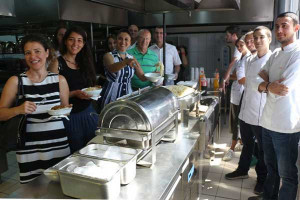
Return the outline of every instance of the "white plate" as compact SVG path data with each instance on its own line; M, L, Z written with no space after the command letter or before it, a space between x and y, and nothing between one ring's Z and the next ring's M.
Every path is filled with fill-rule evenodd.
M96 97L99 96L102 90L102 88L97 89L89 91L86 90L89 88L85 88L81 90L83 91L89 95L94 96L92 97Z
M48 110L48 114L54 116L65 115L69 115L72 109L73 108L61 108L63 109L53 110Z
M147 78L146 79L152 82L157 82L161 77L159 73L147 73L143 75Z

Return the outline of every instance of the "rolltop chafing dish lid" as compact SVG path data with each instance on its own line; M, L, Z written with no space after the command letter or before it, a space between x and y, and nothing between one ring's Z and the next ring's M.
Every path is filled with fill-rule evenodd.
M190 86L180 85L172 85L168 86L163 86L171 91L173 90L171 89L177 89L175 88L181 87L181 90L187 90L187 93L184 94L180 96L177 96L175 95L178 101L179 107L180 105L180 110L183 111L184 109L188 109L191 111L193 108L194 103L195 103L200 100L201 96L201 92L198 91L193 88L189 87Z
M99 126L103 128L108 128L129 130L148 131L152 131L156 129L160 124L173 115L178 111L179 105L177 99L172 92L165 88L161 87L157 87L150 90L138 96L131 97L113 102L107 105L100 114L99 120Z

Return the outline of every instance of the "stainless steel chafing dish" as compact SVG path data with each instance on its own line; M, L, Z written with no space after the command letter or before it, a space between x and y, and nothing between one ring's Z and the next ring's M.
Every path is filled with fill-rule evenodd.
M175 97L177 98L180 109L181 116L180 118L182 122L183 116L183 112L184 110L188 110L188 112L191 112L194 108L196 103L200 101L202 92L199 91L193 88L194 90L194 92L190 92L192 93L179 97ZM166 87L168 87L167 85ZM186 87L188 87L187 85Z
M184 96L182 97L178 97L178 100L181 112L181 118L182 120L183 110L188 109L190 111L192 111L194 107L195 103L198 103L196 102L200 101L201 95L201 93L195 90L196 91L192 93Z
M179 107L177 98L168 89L161 87L156 87L145 92L139 95L128 97L111 103L106 106L100 114L99 119L100 135L103 135L105 140L108 142L114 142L125 139L129 146L141 149L145 151L152 149L152 162L155 162L155 146L165 134L171 131L173 134L168 134L171 139L175 140L178 132L178 117Z

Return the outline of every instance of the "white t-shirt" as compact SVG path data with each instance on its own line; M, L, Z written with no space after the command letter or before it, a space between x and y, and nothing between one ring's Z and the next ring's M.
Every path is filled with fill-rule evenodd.
M268 92L266 104L264 108L260 125L265 128L274 131L282 133L293 133L300 132L300 45L299 40L283 48L283 50L279 48L275 50L269 60L263 68L267 72L269 76L269 81L273 82L282 78L286 79L281 83L289 88L289 93L285 96L279 96L272 93ZM257 89L259 84L262 81L259 76L257 80L261 80L256 87Z
M170 44L166 43L166 67L165 65L166 74L173 74L174 72L174 65L181 65L182 63L179 56L178 52L175 46ZM160 61L163 62L163 48L160 48L155 44L150 47L149 48L149 49L154 51L157 54Z
M262 57L260 59L257 55L249 57L246 62L245 65L245 75L246 81L244 87L244 95L242 100L241 111L240 109L239 119L243 120L245 123L258 126L261 117L262 111L266 101L266 95L267 94L258 92L256 83L257 75L268 60L272 53L270 50L269 52Z
M237 76L237 79L238 80L233 81L231 88L231 95L230 102L235 105L239 105L242 94L243 93L244 87L243 85L238 83L239 82L237 81L246 76L240 77ZM236 74L237 75L238 73L238 71L244 71L245 65L245 63L248 57L252 55L249 53L242 58L236 61L233 67L233 72L231 73L235 72Z

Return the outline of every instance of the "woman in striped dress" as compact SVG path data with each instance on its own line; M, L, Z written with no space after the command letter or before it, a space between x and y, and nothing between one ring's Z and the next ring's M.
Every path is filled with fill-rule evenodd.
M127 29L121 29L117 35L117 43L116 50L108 53L104 55L105 75L106 73L107 80L104 85L103 89L101 93L101 98L97 101L101 109L107 104L114 101L118 98L124 95L132 93L131 80L135 73L141 81L146 81L143 70L137 60L126 52L127 48L131 45L131 38L129 33Z
M12 76L7 82L3 90L0 102L0 120L5 121L19 114L27 114L25 137L25 147L16 151L20 172L20 183L26 183L32 180L41 174L46 169L52 166L70 154L68 140L63 123L61 119L55 119L49 120L49 115L46 111L57 105L68 105L68 98L69 90L65 77L46 71L46 62L52 58L52 53L48 42L43 37L36 35L29 35L23 38L22 43L26 62L29 68L28 70L20 75L23 85L25 102L19 106L15 107L10 107L14 104L18 89L18 76Z

